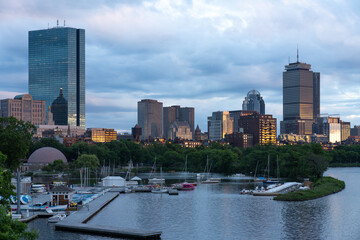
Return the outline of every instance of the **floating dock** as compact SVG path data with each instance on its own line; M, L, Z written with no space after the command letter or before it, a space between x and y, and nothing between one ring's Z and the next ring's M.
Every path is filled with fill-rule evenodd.
M145 239L160 239L162 232L160 231L149 231L136 229L120 228L111 226L107 226L93 225L87 223L106 206L119 196L119 192L107 192L102 196L94 200L88 204L78 211L72 214L59 223L55 224L55 230L64 230L69 231L80 232L105 236L120 237L126 238Z

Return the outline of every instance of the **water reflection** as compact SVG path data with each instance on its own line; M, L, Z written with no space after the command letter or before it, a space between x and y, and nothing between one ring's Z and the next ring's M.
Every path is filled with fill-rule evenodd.
M339 193L315 200L300 202L283 202L273 201L271 197L255 197L248 195L240 195L239 191L244 188L254 188L254 184L247 181L231 181L213 185L199 184L195 191L183 192L176 196L146 193L122 194L88 223L95 225L109 225L124 228L139 228L147 230L163 231L162 239L204 239L208 240L229 239L334 239L360 239L360 209L357 205L360 201L359 185L360 175L360 168L343 168L339 169L330 169L327 174L346 181L346 189ZM54 232L53 228L47 226L43 218L30 223L30 227L41 229L41 239L90 239L110 239L76 233L60 232Z

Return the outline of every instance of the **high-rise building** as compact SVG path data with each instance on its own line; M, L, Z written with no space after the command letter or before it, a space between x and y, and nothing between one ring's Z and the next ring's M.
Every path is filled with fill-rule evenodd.
M148 137L154 138L158 138L163 136L162 128L163 110L163 103L156 100L148 99L144 99L138 102L138 125L141 127L142 131L141 140L144 140L150 138Z
M281 134L288 133L292 133L300 135L307 135L312 134L312 124L314 123L314 119L320 114L320 73L310 71L312 65L299 62L297 54L297 62L285 66L285 71L283 74L283 120L281 123Z
M230 134L233 133L233 119L230 115L228 111L217 111L219 112L214 112L213 111L212 116L208 117L208 130L209 140L220 140L224 139L226 134Z
M255 111L259 113L260 114L265 114L265 103L262 97L261 96L259 91L255 90L252 90L247 93L247 95L244 100L243 102L242 109L245 110Z
M318 115L314 124L313 130L315 134L320 134L324 135L328 137L328 142L332 143L341 142L341 129L340 116L338 115L330 115L324 114L322 115Z
M257 111L245 110L235 110L233 111L229 111L230 116L233 120L233 132L241 132L241 129L239 128L238 121L239 120L241 116L251 115L252 114Z
M67 123L72 126L79 126L85 129L85 30L66 27L56 27L51 29L29 31L29 92L35 100L45 100L47 109L58 96L60 87L63 89L63 95L68 104Z
M169 107L164 107L163 110L163 133L165 138L171 139L170 134L170 125L174 122L187 122L190 128L192 136L191 139L195 138L194 137L194 108L192 107L181 107L177 105Z
M45 124L46 117L45 106L45 101L39 100L34 100L30 94L25 94L21 95L17 95L14 99L5 99L1 100L1 109L0 116L4 117L8 117L12 116L16 118L25 122L30 122L35 125L41 125Z
M272 115L261 115L256 112L250 115L241 116L239 120L239 127L242 128L243 132L247 134L252 134L253 138L253 145L260 144L258 145L272 144L276 144L277 119L272 117Z
M340 121L341 125L341 141L346 141L350 135L350 122Z

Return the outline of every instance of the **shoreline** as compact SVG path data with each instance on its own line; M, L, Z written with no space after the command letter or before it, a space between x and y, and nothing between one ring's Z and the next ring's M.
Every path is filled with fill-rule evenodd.
M279 201L304 201L311 200L327 196L331 194L337 193L341 191L345 188L345 182L334 178L332 177L326 176L328 177L323 177L323 182L321 182L321 179L317 180L314 184L314 188L307 190L299 190L295 192L286 193L286 194L279 195L276 197L274 197L274 200Z

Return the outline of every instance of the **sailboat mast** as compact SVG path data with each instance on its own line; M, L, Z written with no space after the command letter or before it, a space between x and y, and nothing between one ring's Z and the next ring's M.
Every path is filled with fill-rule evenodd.
M268 170L267 168L268 172L268 178L269 180L270 166L270 154L268 154Z

